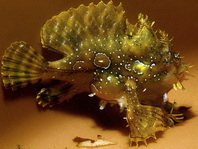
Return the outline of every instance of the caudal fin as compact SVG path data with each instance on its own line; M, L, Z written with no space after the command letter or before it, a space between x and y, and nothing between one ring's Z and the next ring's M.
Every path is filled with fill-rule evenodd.
M2 58L2 68L1 72L3 83L6 88L12 88L13 90L19 87L23 87L28 85L31 84L39 82L42 78L43 75L45 71L45 66L47 62L41 55L28 44L22 41L18 42L15 42L10 45L5 52Z

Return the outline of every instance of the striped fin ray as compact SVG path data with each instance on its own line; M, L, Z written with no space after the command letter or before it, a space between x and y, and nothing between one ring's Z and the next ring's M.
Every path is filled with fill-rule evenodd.
M4 54L2 58L2 68L1 72L3 81L5 87L15 89L18 87L22 87L26 86L30 84L36 83L40 80L42 79L42 75L45 71L46 60L28 44L22 41L18 42L16 42L12 43L10 47L8 47Z
M81 5L77 8L71 8L67 11L63 11L58 15L53 17L45 23L41 30L41 42L44 48L49 48L66 55L70 55L72 53L77 49L84 50L90 48L100 47L103 42L107 43L107 40L115 41L115 38L119 38L125 35L126 23L126 19L124 15L124 11L121 4L119 6L115 6L112 1L106 4L102 1L96 5L92 3L87 6ZM105 39L102 42L101 39ZM112 45L116 45L113 42ZM94 50L96 49L91 49Z

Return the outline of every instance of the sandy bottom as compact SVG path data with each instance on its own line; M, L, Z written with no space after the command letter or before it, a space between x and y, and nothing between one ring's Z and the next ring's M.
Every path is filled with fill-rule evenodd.
M70 102L66 102L51 109L44 109L38 106L35 101L36 95L41 87L36 85L12 92L4 89L0 81L0 149L16 149L20 144L21 149L76 149L76 144L71 140L77 136L96 139L98 134L109 140L117 142L117 145L102 147L104 149L131 149L128 145L128 130L125 126L126 124L121 115L116 107L108 107L102 111L98 109L98 99L89 97L85 94L76 96ZM170 35L170 37L174 36L174 48L186 57L183 60L195 66L189 72L196 77L189 77L189 80L183 83L186 89L183 91L176 91L172 90L169 94L169 99L176 102L180 105L191 106L191 112L187 113L188 120L162 133L157 134L158 140L149 139L147 149L193 149L198 148L198 119L197 115L198 111L198 96L197 98L198 89L197 85L198 81L198 43L198 22L197 18L198 10L198 4L197 0L179 1L175 1L167 0L158 2L154 1L134 0L130 2L123 1L127 16L132 23L137 20L137 13L142 12L149 15L151 20L156 20L155 28L160 28L167 31ZM16 41L23 40L29 43L36 49L41 51L39 35L40 29L45 21L56 14L71 7L76 7L82 3L82 1L76 0L70 1L64 0L47 0L45 3L39 0L31 0L27 1L23 0L14 1L10 0L1 0L0 19L0 43L1 47L0 52L0 57L2 57L4 51L9 46L11 42ZM92 1L86 0L83 3L87 5ZM140 144L139 149L147 148L142 144ZM118 4L117 0L114 2Z

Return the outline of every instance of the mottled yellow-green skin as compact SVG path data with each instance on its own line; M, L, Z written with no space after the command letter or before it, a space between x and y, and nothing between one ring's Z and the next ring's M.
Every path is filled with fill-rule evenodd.
M167 128L174 125L174 122L179 122L182 118L182 114L173 114L174 105L167 100L167 93L174 85L174 88L182 88L181 82L182 82L189 66L181 62L180 55L172 51L172 46L167 34L161 30L153 31L154 22L149 22L148 17L139 13L137 25L131 25L124 15L124 11L121 5L115 6L112 1L106 4L101 2L96 5L92 3L88 6L81 5L76 9L72 8L53 17L45 23L41 30L41 40L42 46L63 54L63 58L59 60L51 62L47 61L25 42L15 42L8 48L2 60L2 73L4 85L14 89L19 86L24 86L42 79L56 79L61 80L61 83L54 87L50 88L43 88L39 93L37 97L38 104L44 107L50 107L65 100L69 99L75 95L84 92L89 92L91 97L95 95L101 99L100 109L104 108L106 103L118 104L121 110L126 112L126 119L130 129L130 133L129 137L131 146L134 141L137 146L139 141L146 142L146 138L155 137L155 133L159 131L163 131Z

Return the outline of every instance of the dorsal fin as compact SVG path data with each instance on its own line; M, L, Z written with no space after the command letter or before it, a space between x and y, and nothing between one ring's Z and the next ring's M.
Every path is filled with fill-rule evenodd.
M95 44L100 44L95 42L95 38L101 37L105 37L114 40L116 36L119 36L125 33L126 24L126 20L124 16L124 11L121 5L115 6L112 1L111 1L106 4L102 1L96 5L92 3L87 6L81 5L77 8L71 8L67 11L63 11L58 15L53 17L45 23L41 30L41 41L44 48L52 49L56 51L65 55L69 55L79 48L81 43L85 44L86 42L86 47L91 47ZM85 46L82 47L85 48Z

